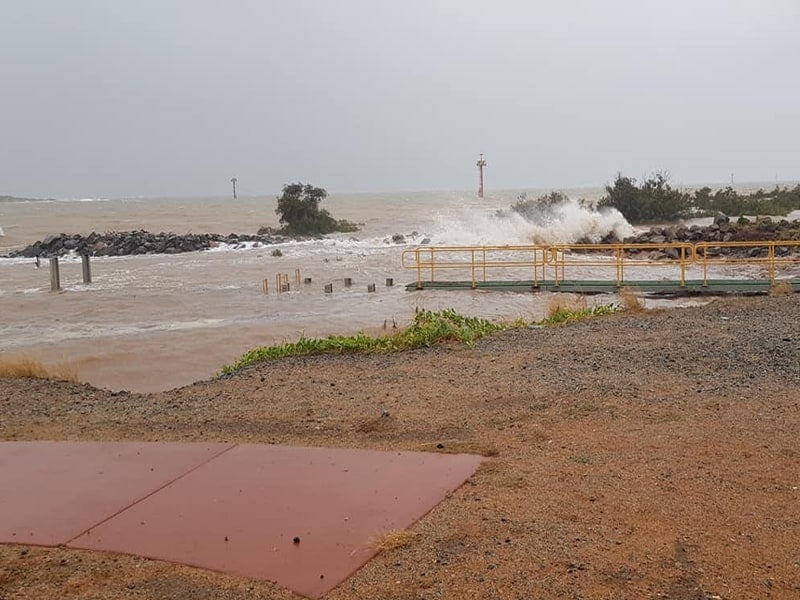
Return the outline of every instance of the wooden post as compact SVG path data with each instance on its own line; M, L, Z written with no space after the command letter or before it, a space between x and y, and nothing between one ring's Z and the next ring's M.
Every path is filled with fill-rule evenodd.
M53 257L49 259L50 265L51 291L58 291L61 289L60 284L60 278L59 261L58 257Z
M90 258L90 254L82 254L82 266L83 284L90 284L92 281Z
M304 279L304 283L307 284L311 284L312 282L312 278L310 277L305 277Z
M386 278L386 285L387 287L391 287L395 284L393 282L393 278Z
M332 294L333 292L333 285L332 283L330 284L325 284L324 288L324 292L327 294Z
M264 294L268 294L269 292L269 279L267 278L266 277L263 281L263 290Z
M376 291L376 284L372 283L373 284L368 284L367 289L368 293L371 293Z
M299 268L295 269L295 274L296 284L299 286L301 282L301 273Z
M350 287L352 284L352 278L347 277L345 278L344 279L344 286L346 287Z

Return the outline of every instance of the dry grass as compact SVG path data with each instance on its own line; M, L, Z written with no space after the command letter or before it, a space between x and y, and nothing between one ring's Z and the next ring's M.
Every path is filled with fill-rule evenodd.
M547 316L551 317L565 311L572 312L578 312L588 310L588 304L585 296L580 295L558 294L549 299L547 307Z
M390 416L381 416L379 417L363 420L355 426L355 430L361 433L383 433L393 431L396 425L396 420Z
M447 454L471 454L489 457L495 457L499 455L499 450L494 444L477 441L461 440L443 440L439 442L421 444L418 448L419 451L426 452L435 452Z
M787 280L780 280L773 283L770 289L770 296L775 297L792 295L794 292L794 290L791 282Z
M74 382L78 382L77 368L74 364L67 362L45 365L40 359L22 355L0 356L0 378L10 379L27 378L36 378Z
M619 294L622 305L625 311L630 312L641 312L645 310L645 305L639 293L630 288L624 288L620 290Z
M385 551L397 549L409 546L419 535L418 533L405 530L391 530L370 539L370 546L374 549L380 551Z

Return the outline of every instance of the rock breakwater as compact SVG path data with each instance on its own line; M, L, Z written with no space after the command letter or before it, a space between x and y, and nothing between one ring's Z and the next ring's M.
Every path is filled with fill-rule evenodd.
M232 234L225 235L210 233L195 234L157 233L140 230L136 231L93 233L86 236L65 234L52 235L20 250L12 252L8 257L45 258L64 255L72 252L94 256L115 256L153 254L173 254L206 250L224 244L235 246L247 242L252 242L259 245L269 245L286 241L287 238L272 233L250 234Z
M756 243L766 241L800 241L800 220L774 219L767 217L760 217L753 221L746 219L733 222L726 216L720 213L715 218L713 224L706 226L691 225L693 226L678 225L663 227L654 227L649 230L621 240L627 244L647 244L651 245L681 243L718 243L739 242ZM768 249L750 246L736 247L714 246L708 248L709 255L754 256L766 255ZM800 253L800 246L789 245L776 248L776 254L781 255ZM659 252L666 258L677 258L675 249L665 248ZM619 240L610 240L609 243L619 243Z

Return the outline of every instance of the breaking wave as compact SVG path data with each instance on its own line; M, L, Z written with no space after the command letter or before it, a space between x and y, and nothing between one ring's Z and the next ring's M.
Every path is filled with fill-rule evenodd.
M618 210L611 208L599 208L562 196L555 203L542 198L530 201L523 199L515 205L516 209L477 212L465 209L461 214L447 216L439 215L431 242L438 245L537 245L583 243L596 243L613 238L621 240L634 234L635 230Z

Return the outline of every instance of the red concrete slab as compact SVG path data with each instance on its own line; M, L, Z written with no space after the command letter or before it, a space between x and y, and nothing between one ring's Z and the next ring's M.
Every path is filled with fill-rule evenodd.
M63 442L1 442L0 447L0 543L47 545L63 544L150 494L231 447L224 444L99 443Z
M274 581L308 597L318 598L341 582L375 554L369 540L389 530L406 528L424 515L474 472L483 459L477 456L245 445L234 448L73 541L71 547L127 553L212 569L232 574Z

